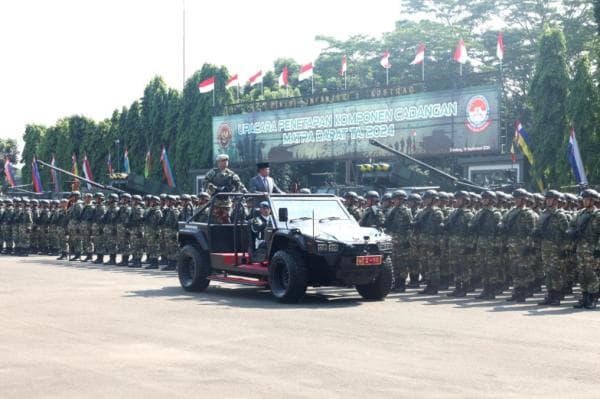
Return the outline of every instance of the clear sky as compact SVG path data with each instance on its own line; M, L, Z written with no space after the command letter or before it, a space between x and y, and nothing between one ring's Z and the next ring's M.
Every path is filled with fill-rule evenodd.
M0 2L0 137L21 139L26 123L54 124L57 119L75 114L85 115L98 120L110 117L112 111L142 96L145 86L155 74L162 76L170 87L182 88L182 19L184 0L11 0ZM206 62L227 66L231 73L240 73L240 79L245 80L258 69L269 70L277 57L292 57L301 63L313 61L319 53L319 44L314 39L318 33L344 39L353 34L364 34L377 37L393 28L402 11L398 0L298 0L294 1L254 0L207 1L185 0L186 30L186 75L189 76Z

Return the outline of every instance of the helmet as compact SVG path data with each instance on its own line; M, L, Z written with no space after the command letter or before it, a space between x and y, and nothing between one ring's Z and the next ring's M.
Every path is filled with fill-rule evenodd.
M33 199L28 202L33 206L37 206L39 203L39 201L35 199Z
M482 191L481 197L483 198L494 199L494 200L500 195L498 194L497 196L497 193L493 191L487 190L483 192Z
M407 193L403 190L397 190L392 193L392 199L407 199L408 197Z
M160 197L155 195L153 197L152 195L152 200L158 202L160 201Z
M49 205L50 203L50 201L46 199L43 199L39 202L43 205Z
M538 193L534 193L533 196L536 201L543 202L544 198L544 196L542 194ZM559 194L559 199L562 193L556 192ZM548 194L546 194L546 199L548 196ZM549 190L552 191L556 191L554 190Z
M357 199L358 197L357 193L353 191L349 191L344 194L344 198L348 198Z
M84 198L92 198L93 196L91 193L87 192L84 194Z
M584 198L591 198L596 199L598 198L598 194L596 190L592 189L586 189L581 193L581 197Z
M439 195L437 191L431 189L429 190L428 190L424 193L423 194L422 198L425 199L426 199L430 198L435 199L439 198Z
M198 199L198 196L194 194L193 194L191 195L190 196L191 200L194 201Z
M438 193L438 197L439 199L448 200L449 198L449 197L448 193L441 191L439 192Z
M181 196L181 200L186 201L190 201L192 199L190 195L188 194L184 194Z
M60 201L55 199L51 201L52 205L59 205L60 203Z
M122 193L120 196L121 199L124 199L131 200L132 197L131 194L127 193Z
M550 199L560 199L562 195L561 194L561 193L557 191L552 189L553 190L548 190L545 195L545 198ZM537 192L534 196L535 197L537 196Z
M210 198L210 195L206 192L200 192L198 195L199 198Z
M165 193L161 193L159 197L161 201L164 200L168 199L167 198L167 194Z
M462 191L457 191L454 195L455 198L461 198L470 199L470 195L469 194L467 191L461 190Z
M527 198L529 194L525 189L521 188L514 190L512 194L513 198Z
M375 199L379 200L380 198L380 196L378 192L373 190L370 190L365 194L365 198L368 199Z
M422 200L421 196L417 193L412 193L408 196L408 200L410 200L415 201L420 203Z
M137 195L133 195L132 198L134 200L138 201L142 201L142 197L141 196L136 194Z
M79 191L75 190L76 191L72 191L70 194L71 197L76 196L76 197L80 197L81 195L81 193Z
M382 196L382 201L390 201L392 198L392 193L388 193L390 192L386 193Z
M119 196L115 193L111 193L108 198L109 198L109 201L117 201L119 200Z
M95 194L95 198L99 199L98 198L104 199L105 195L101 192L99 192Z
M153 197L151 194L147 194L144 196L144 200L147 201L152 200L152 196Z
M579 201L578 197L571 193L565 193L564 195L566 200L572 203L576 203Z

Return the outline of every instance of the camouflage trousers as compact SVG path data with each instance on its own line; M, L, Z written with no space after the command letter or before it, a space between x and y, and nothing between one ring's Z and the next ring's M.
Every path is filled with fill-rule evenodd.
M410 274L414 274L418 276L420 274L419 255L418 257L419 252L417 246L417 240L414 234L410 232L408 239L410 246L408 252L408 257L407 261L408 269Z
M599 292L600 285L597 273L596 272L599 267L599 260L593 256L594 246L585 241L578 243L576 251L579 280L582 292L586 292L591 294L595 294Z
M117 228L115 224L107 224L103 226L103 232L102 236L103 238L103 242L104 254L112 255L116 255L118 251L117 238Z
M82 222L80 227L82 236L82 252L88 254L92 254L94 251L93 244L93 240L92 223L87 221Z
M144 240L145 238L145 249L148 259L154 259L159 257L161 253L161 236L160 231L157 227L153 226L146 226Z
M530 247L520 245L516 245L509 242L508 251L508 256L511 267L511 272L513 279L514 288L527 288L534 279L533 267L534 257L529 251L531 251Z
M440 252L441 250L440 259L440 272L441 276L448 276L452 273L450 264L449 243L449 237L443 236L440 242Z
M500 249L492 239L485 238L477 240L477 245L475 253L475 257L479 266L479 274L484 285L491 285L500 283L504 281L504 268L500 262Z
M448 263L448 274L454 274L455 280L458 282L468 282L470 279L470 271L468 255L464 242L456 237L449 237L448 246L448 255L447 259ZM444 275L443 270L440 274Z
M31 244L31 236L32 226L31 226L27 224L19 224L18 227L18 241L17 248L24 250L28 250L30 248Z
M143 228L140 224L140 226L136 226L130 229L130 248L133 258L137 258L141 259L144 253L144 248L145 244L144 239Z
M2 237L1 238L0 246L2 246L2 242L6 248L10 248L12 244L11 241L10 226L6 224L2 224L1 226L0 224L0 229Z
M392 234L392 242L393 244L391 258L394 271L394 278L398 280L406 280L408 273L408 265L407 261L409 257L410 249L410 245L405 236L396 234Z
M441 253L439 245L437 245L437 240L423 240L426 244L421 245L419 249L419 262L421 273L428 284L435 285L435 286L439 285L440 275L440 257Z
M67 228L59 227L57 231L58 231L58 239L60 247L60 251L63 253L68 253L70 252L69 245L69 239L68 232Z
M69 247L70 253L75 254L82 252L82 242L80 230L80 225L78 221L68 221L68 225Z
M545 268L542 256L541 243L536 242L534 245L534 253L532 256L534 257L534 261L532 265L532 270L535 278L540 280L544 279L545 273Z
M563 287L565 283L566 265L566 255L558 243L552 241L544 240L541 244L541 255L544 272L546 279L546 285L548 290L560 291Z
M117 253L120 253L124 255L128 255L131 254L130 237L129 229L122 223L118 223L116 226L117 235L116 239L117 245Z
M178 233L176 229L168 228L170 229L164 229L165 245L166 245L167 257L168 260L176 260L179 248L178 244L177 235Z
M105 254L106 249L103 244L102 230L103 226L102 224L95 222L91 223L91 240L95 255L96 254Z
M51 223L48 227L48 244L50 251L57 252L61 251L61 236L64 241L64 237L62 237L62 228Z

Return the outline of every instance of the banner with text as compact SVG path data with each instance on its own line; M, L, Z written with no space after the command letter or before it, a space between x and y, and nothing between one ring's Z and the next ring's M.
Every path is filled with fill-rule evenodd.
M389 157L389 153L368 143L369 139L374 138L402 152L419 157L431 155L450 154L499 153L499 108L500 86L484 86L403 96L327 104L262 112L219 116L213 117L213 154L229 154L231 163L239 163L267 161L274 162L305 161L331 159L361 159Z

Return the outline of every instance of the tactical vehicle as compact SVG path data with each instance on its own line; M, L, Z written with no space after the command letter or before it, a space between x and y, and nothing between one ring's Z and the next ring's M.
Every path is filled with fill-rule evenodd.
M212 280L255 286L270 290L275 298L282 302L293 303L302 299L308 286L353 286L364 299L380 300L386 297L391 288L393 277L390 256L392 245L391 238L376 229L360 227L336 196L328 195L273 194L268 199L256 194L220 193L189 220L179 224L179 241L178 274L181 285L186 291L204 291ZM251 220L257 209L250 205L267 200L273 215L265 226L260 244L262 251L256 247L256 237ZM218 206L218 197L228 197L232 200L231 223L217 224L213 215L213 207ZM201 215L207 217L206 221L199 222Z

